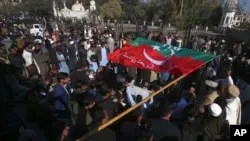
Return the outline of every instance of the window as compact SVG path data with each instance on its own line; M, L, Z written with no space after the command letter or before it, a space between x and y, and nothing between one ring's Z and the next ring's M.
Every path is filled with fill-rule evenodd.
M39 26L37 25L33 26L36 28L39 28Z

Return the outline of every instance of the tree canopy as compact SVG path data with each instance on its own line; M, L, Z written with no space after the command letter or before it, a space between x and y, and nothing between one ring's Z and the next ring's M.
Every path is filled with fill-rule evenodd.
M146 3L139 3L138 0L128 0L124 1L124 6L122 6L122 7L125 12L125 18L129 20L145 20L149 22L153 21L157 21L161 20L165 23L170 23L175 25L179 27L184 27L188 24L192 24L191 25L195 24L218 25L221 15L221 5L220 0L152 0L151 2L144 4Z
M170 23L175 26L180 28L184 28L188 25L206 25L217 26L220 21L222 11L221 6L221 0L152 0L148 3L140 3L139 0L96 0L97 10L98 14L105 18L114 19L119 19L135 21L146 21L150 22L153 21L161 21L166 24L166 23ZM14 7L6 3L2 10L3 11L8 14L15 13L22 11L29 12L30 15L39 16L53 16L52 5L53 0L23 0L23 2ZM79 0L85 7L89 5L89 1L83 0ZM75 0L67 0L67 5L70 6L75 3ZM62 0L55 0L60 5L62 5Z
M19 15L21 11L24 12L28 12L29 14L30 15L35 16L39 16L44 17L51 16L52 14L52 0L23 0L22 3L17 3L17 5L13 5L11 2L5 3L4 8L1 10L5 13L9 15L9 16L14 15L19 13Z
M108 1L99 7L100 13L103 17L114 19L116 18L120 18L122 14L122 10L121 7L120 2L119 0L108 0Z

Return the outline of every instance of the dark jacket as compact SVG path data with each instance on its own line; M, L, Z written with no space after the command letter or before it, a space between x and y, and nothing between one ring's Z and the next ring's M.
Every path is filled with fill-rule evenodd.
M98 59L100 62L102 58L102 54L101 50L102 52L102 47L98 47L96 53ZM110 49L106 47L105 46L107 55L110 53Z
M64 88L59 84L58 83L55 87L54 91L54 95L53 95L55 99L55 109L58 110L65 110L67 109L67 105L69 101L70 97L69 99L69 95L65 89L66 88Z
M101 107L106 111L109 118L110 119L112 119L117 113L117 109L118 111L116 103L113 102L111 98L108 98L108 99L100 101L99 99L99 106Z
M181 139L181 132L177 126L169 121L170 120L159 119L157 120L153 120L151 123L153 129L153 133L154 139L155 141L159 141L163 139L172 138L173 138L177 141L180 141Z
M69 69L71 70L75 69L75 65L77 62L78 57L77 59L78 56L76 55L77 49L78 48L74 45L70 45L68 49L68 53L69 59L68 64L69 62Z
M21 55L10 55L9 60L10 58L10 64L15 66L21 69L25 68L24 67L25 62Z
M208 118L204 119L204 128L203 141L223 141L227 138L229 131L229 125L228 121L222 118Z
M57 70L60 69L59 64L59 62L57 58L56 51L54 48L49 48L51 49L48 49L49 54L50 64L51 64L53 68L54 66Z
M201 130L201 125L199 121L195 120L193 121L187 121L182 124L182 141L197 141L198 137L201 133L200 128Z
M108 128L106 128L103 130L98 132L92 136L91 141L105 141L103 140L108 141L116 141L116 137L115 132Z
M85 62L86 62L87 54L87 49L86 51L83 47L79 47L81 48L78 48L78 57L80 61Z
M87 72L83 70L83 71L78 70L74 70L71 74L70 76L71 80L71 83L73 87L75 86L78 81L81 81L87 83L89 82L89 79L86 73Z

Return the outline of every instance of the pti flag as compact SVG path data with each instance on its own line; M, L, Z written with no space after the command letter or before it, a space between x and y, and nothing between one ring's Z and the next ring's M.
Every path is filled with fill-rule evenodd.
M129 49L133 47L133 46L130 45L132 44L127 43L125 44L124 44L122 48L114 50L114 52L113 52L108 55L108 59L112 61L114 63L120 63L119 60L118 56L119 56L120 53Z
M176 47L170 45L164 44L158 42L147 40L143 38L138 38L131 42L132 47L128 47L120 49L116 54L111 53L109 59L113 62L117 63L122 64L128 67L134 67L151 70L159 72L168 72L172 73L176 75L180 75L189 73L198 68L202 65L214 59L216 57L213 55L201 52L198 52L188 49Z

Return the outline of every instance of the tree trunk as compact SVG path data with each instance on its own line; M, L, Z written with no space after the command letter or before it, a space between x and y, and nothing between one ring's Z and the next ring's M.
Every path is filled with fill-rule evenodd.
M184 46L187 46L190 39L191 32L192 28L192 24L188 24L186 27L185 32L185 37Z
M180 16L182 16L184 3L184 0L181 0L181 5L180 12Z
M3 9L5 10L2 10L6 13L7 17L10 17L10 10L9 12L10 8L10 4L11 6L10 1L6 0L4 0L3 3Z

